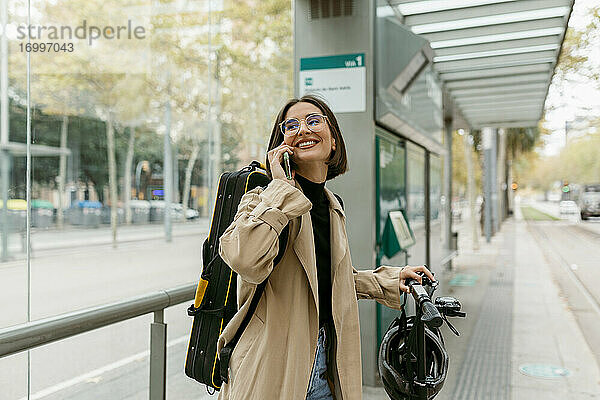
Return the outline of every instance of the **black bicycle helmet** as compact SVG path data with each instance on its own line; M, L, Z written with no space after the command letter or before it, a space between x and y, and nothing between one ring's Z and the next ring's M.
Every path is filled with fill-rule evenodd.
M384 335L379 351L378 366L385 390L392 400L414 399L416 397L417 377L416 373L417 365L415 357L409 354L407 343L417 338L410 335L414 323L414 317L407 318L403 315L394 320ZM425 384L427 388L427 399L433 399L441 390L447 375L448 365L448 355L444 345L442 336L438 329L431 329L425 326L426 361L427 373Z

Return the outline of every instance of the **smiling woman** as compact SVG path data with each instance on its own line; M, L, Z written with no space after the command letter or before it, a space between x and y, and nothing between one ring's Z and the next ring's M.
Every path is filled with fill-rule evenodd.
M223 331L218 341L218 351L231 342L253 299L252 291L256 285L266 281L266 285L250 321L229 358L228 382L222 386L219 398L224 399L362 399L358 299L373 299L396 310L401 308L400 293L408 289L403 282L408 278L422 279L415 273L420 270L434 279L425 266L397 268L384 265L375 270L356 270L351 263L342 200L325 187L325 182L347 172L346 148L336 117L324 101L314 96L308 95L287 102L278 115L271 134L267 156L268 175L273 179L266 188L258 187L243 195L234 220L220 238L219 255L238 274L239 310ZM278 236L287 225L289 234L281 261L274 265L280 246ZM292 175L287 178L281 163L286 153L293 161Z

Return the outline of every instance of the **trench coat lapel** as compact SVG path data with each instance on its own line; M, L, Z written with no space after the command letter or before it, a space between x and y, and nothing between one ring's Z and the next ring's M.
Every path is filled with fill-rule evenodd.
M326 194L329 200L330 208L330 234L331 256L331 264L332 274L335 275L337 268L344 257L347 250L345 228L344 230L345 222L345 214L337 198L329 189L325 188Z

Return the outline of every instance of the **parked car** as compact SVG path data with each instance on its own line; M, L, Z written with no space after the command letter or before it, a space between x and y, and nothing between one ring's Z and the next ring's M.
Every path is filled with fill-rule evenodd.
M191 220L197 219L199 217L199 213L198 211L194 209L188 208L185 215L186 219Z
M165 208L165 204L166 204L164 200L149 200L150 206L150 222L158 223L162 223L164 220ZM171 220L174 222L183 220L183 208L182 204L175 203L171 203L171 210L170 214L171 216Z
M600 192L592 191L581 193L579 200L579 204L581 219L586 220L590 217L600 217Z
M579 210L576 203L574 201L568 200L564 200L559 203L559 213L560 215L567 214L576 214L580 211Z

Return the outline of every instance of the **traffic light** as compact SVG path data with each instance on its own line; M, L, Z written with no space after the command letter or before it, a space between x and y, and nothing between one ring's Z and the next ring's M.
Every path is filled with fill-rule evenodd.
M562 192L565 193L569 193L570 191L570 189L569 182L566 180L563 181Z
M515 182L514 181L511 185L511 189L514 191L516 191L518 188L518 184Z

